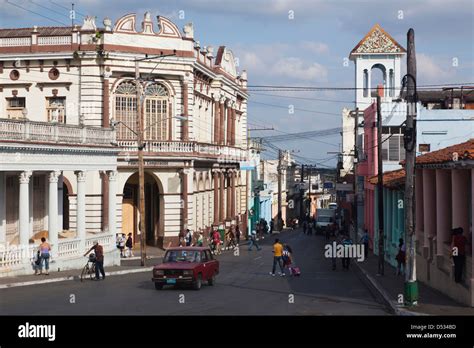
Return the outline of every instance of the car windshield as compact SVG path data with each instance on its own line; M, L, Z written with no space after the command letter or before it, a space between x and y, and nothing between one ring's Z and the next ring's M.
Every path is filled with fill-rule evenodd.
M331 217L327 216L322 216L318 217L318 222L331 222Z
M201 260L200 252L198 251L191 251L183 250L175 251L177 250L173 250L167 252L164 259L164 262L200 262Z

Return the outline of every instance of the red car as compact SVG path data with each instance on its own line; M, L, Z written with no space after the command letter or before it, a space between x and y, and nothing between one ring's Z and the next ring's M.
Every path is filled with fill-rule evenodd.
M164 285L192 285L195 290L199 290L203 282L207 281L208 285L214 285L216 276L219 272L219 262L214 258L210 249L206 247L176 247L167 250L162 264L154 266L152 280L157 290L162 289Z

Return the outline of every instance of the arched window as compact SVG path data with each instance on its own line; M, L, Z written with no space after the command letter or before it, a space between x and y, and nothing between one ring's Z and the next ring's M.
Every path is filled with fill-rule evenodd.
M136 85L133 81L127 81L120 83L115 92L115 119L122 122L135 131L136 131L136 114L137 110L136 97L137 92ZM120 123L117 129L117 140L136 140L136 136L128 129Z
M167 140L168 132L169 94L167 90L163 85L156 83L150 83L145 88L145 98L143 104L143 108L144 122L143 127L144 131L144 140ZM136 140L136 135L126 127L136 131L136 122L137 106L136 102L137 88L135 82L130 80L120 83L115 92L115 119L124 123L127 127L119 124L117 131L117 138L120 140Z
M145 87L144 122L144 127L145 131L144 140L168 140L168 121L170 121L168 114L169 110L168 106L169 100L169 95L167 90L163 85L156 83L151 83Z

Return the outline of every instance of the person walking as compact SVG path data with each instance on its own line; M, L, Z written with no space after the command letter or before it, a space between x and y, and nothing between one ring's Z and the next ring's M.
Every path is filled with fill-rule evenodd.
M283 265L283 269L288 268L289 273L291 276L292 254L292 250L291 248L288 244L284 244L283 248L282 257Z
M39 252L40 262L35 272L36 275L41 275L42 273L43 265L44 263L45 271L44 275L49 275L49 264L51 248L50 244L46 242L46 238L42 237L41 239L41 243L39 246Z
M272 234L273 232L274 227L274 223L272 219L271 218L269 225L270 229L269 230L269 234Z
M221 254L221 246L220 233L216 230L215 230L212 235L212 242L215 256Z
M258 251L262 249L261 248L257 242L257 234L255 230L252 230L250 237L249 247L248 250L251 251L253 246L255 245Z
M308 224L306 220L304 220L303 225L303 233L306 234L307 232Z
M313 233L313 224L314 226L313 220L311 217L310 220L308 224L308 235L312 235Z
M275 272L277 263L278 263L280 270L279 276L285 276L282 257L283 255L283 246L280 242L279 239L275 239L275 241L273 245L273 265L272 270L269 275L275 276Z
M202 247L203 245L204 238L203 237L203 233L202 229L199 233L199 234L196 245L199 247Z
M131 257L135 256L133 254L132 248L133 250L133 244L132 233L129 233L125 245L127 249L125 256L126 257Z
M351 244L352 246L352 241L350 237L347 235L346 235L343 237L342 244L343 245L345 250L344 251L345 254L343 258L342 259L342 265L343 269L349 270L350 261L350 257L345 253L349 253L348 252L347 248L348 250Z
M451 254L453 259L454 265L454 269L455 283L462 283L463 270L465 261L465 247L467 243L467 238L463 234L463 227L459 227L452 230Z
M102 279L105 280L105 273L103 265L104 265L104 256L103 247L97 242L99 241L94 241L92 247L83 255L85 256L94 250L95 256L96 256L95 267L95 280L100 280L100 274L102 275Z
M191 246L192 242L192 232L188 229L186 229L185 241L185 245L187 246Z
M237 246L240 245L240 241L241 233L239 226L237 224L235 234L237 245Z
M185 230L181 230L179 233L178 238L178 246L180 247L185 246L185 242L186 232Z
M126 236L124 233L120 233L122 234L119 234L117 242L117 246L120 251L120 256L121 258L125 257L125 252Z
M365 229L363 234L360 240L360 243L363 243L364 247L364 253L365 259L367 259L369 251L369 243L370 239L367 228Z
M400 238L399 241L398 252L396 256L397 266L397 275L403 275L405 269L406 255L406 249L405 244L403 238Z

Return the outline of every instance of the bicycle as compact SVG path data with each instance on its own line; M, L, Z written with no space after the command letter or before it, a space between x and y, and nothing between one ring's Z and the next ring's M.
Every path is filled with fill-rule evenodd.
M81 282L82 282L89 277L92 281L95 277L95 266L96 258L94 253L90 253L89 256L88 260L81 273Z

